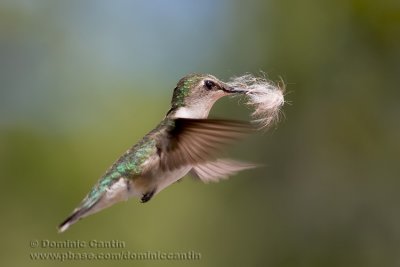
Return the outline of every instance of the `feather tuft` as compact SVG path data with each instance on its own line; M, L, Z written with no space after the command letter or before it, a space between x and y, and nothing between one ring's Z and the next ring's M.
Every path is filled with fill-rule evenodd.
M280 110L284 103L284 86L277 85L266 78L264 72L260 78L250 74L246 74L242 76L232 78L227 84L232 87L246 91L247 100L246 104L253 109L251 116L253 118L253 122L261 129L267 128L280 119L279 118Z

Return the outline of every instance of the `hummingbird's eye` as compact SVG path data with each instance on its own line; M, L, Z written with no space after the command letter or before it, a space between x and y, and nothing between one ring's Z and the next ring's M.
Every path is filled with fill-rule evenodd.
M215 86L215 83L214 82L210 80L206 80L204 83L207 89L210 90Z

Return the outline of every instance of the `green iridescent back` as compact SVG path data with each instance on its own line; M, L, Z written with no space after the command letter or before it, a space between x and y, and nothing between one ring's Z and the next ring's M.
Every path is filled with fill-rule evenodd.
M157 141L156 134L163 134L166 129L174 126L174 121L169 119L165 119L153 130L146 135L137 144L132 147L111 166L105 174L92 189L83 201L81 206L89 208L93 205L100 199L102 195L111 185L122 177L129 179L141 174L144 162L147 160L150 155L157 152Z

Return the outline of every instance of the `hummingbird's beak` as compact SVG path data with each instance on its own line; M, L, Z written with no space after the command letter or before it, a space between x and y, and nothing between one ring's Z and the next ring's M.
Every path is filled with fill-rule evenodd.
M240 94L247 93L247 90L245 90L237 88L232 87L225 84L222 89L224 92L231 93L236 93Z

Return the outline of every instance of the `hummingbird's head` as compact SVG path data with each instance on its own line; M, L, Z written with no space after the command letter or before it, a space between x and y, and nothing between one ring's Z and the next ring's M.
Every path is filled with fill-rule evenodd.
M185 118L206 118L214 103L220 98L227 95L232 94L244 93L246 91L235 89L211 75L207 74L189 74L181 79L174 90L170 110L167 114L167 116L176 118L180 117Z

